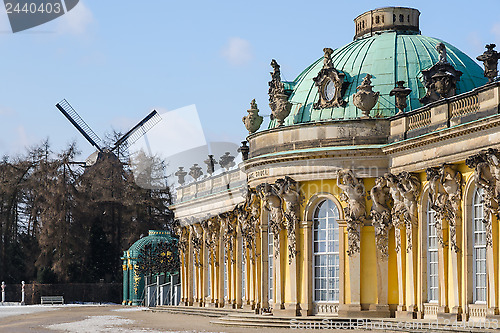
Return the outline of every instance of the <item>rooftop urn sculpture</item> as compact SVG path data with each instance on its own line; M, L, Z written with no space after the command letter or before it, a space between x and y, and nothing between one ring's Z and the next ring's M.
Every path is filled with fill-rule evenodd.
M420 101L424 105L444 98L448 98L456 94L456 85L463 73L457 70L447 61L446 48L443 43L438 43L435 48L439 53L439 61L434 65L428 69L422 71L423 78L427 93Z
M178 177L178 182L181 186L182 185L185 183L185 177L188 173L184 170L184 167L179 166L179 170L176 171L175 176Z
M285 92L284 85L281 80L280 71L280 67L274 58L270 63L273 68L273 72L271 72L271 80L269 83L269 105L271 109L271 120L275 119L279 126L283 126L285 118L290 114L292 104L288 100L288 96Z
M238 153L239 151L242 155L242 160L244 161L248 159L249 155L249 151L250 149L247 144L249 142L245 141L241 141L242 145L238 148Z
M250 134L254 133L254 132L258 131L263 121L263 117L258 114L259 110L256 102L254 98L251 103L251 107L247 111L248 113L249 114L242 118L242 120L245 126L249 133Z
M204 162L207 166L207 172L210 176L214 173L215 169L215 164L219 164L218 163L214 158L213 155L208 155L208 160L207 158Z
M189 175L195 180L196 180L203 175L202 168L195 163L190 169Z
M221 167L226 169L227 170L232 167L235 166L235 162L234 161L235 157L229 154L231 153L226 151L224 155L220 157L219 162L219 163Z
M353 102L356 107L362 110L363 116L360 118L365 119L370 118L370 111L376 104L378 100L380 93L372 90L371 80L372 76L368 73L363 80L361 85L357 87L358 92L353 95Z
M487 50L481 55L476 58L478 60L483 62L484 66L484 77L488 78L489 82L493 82L498 75L498 61L500 58L500 53L495 50L496 44L487 44L485 47Z
M396 87L390 91L390 96L395 96L396 107L400 110L397 114L402 114L407 106L407 97L412 91L412 89L405 87L404 86L405 81L397 81L396 83Z

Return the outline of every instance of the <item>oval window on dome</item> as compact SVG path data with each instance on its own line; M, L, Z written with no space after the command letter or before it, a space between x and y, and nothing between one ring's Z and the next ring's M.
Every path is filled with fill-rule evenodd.
M333 81L332 80L328 80L328 82L326 83L324 92L326 100L328 101L332 101L335 96L335 85Z

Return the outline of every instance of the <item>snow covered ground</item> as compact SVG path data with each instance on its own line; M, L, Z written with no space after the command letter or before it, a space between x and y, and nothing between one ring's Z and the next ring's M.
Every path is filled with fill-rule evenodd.
M48 329L72 333L108 333L106 332L119 333L195 333L198 331L159 331L147 329L138 329L123 327L119 327L121 326L133 324L134 320L124 318L117 316L106 315L104 316L90 316L83 320L75 322L56 324L45 326ZM203 332L206 333L216 333L214 332Z
M31 305L25 306L15 305L13 306L0 306L0 318L4 318L6 317L26 314L30 314L40 312L57 310L60 306L51 306Z
M89 303L83 303L81 304L75 304L53 305L27 305L23 306L19 305L8 305L4 306L0 305L0 318L4 318L6 317L27 314L37 313L39 312L52 311L67 307L90 306L104 306L107 304Z

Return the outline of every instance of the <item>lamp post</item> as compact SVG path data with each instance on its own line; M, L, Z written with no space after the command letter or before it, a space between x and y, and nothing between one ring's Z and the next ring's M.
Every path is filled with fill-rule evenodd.
M22 288L22 294L21 305L25 305L25 281L23 281L21 282Z
M2 292L2 305L5 301L5 282L2 282L1 286Z

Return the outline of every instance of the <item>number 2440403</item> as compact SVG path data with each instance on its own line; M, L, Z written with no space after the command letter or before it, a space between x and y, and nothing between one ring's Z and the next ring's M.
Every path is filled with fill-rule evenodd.
M55 4L49 3L44 3L40 4L32 3L25 3L22 5L18 3L14 5L15 4L9 3L5 3L6 11L7 9L7 14L17 14L22 13L31 14L42 13L53 14L51 13L58 14L62 12L61 4L56 2Z

